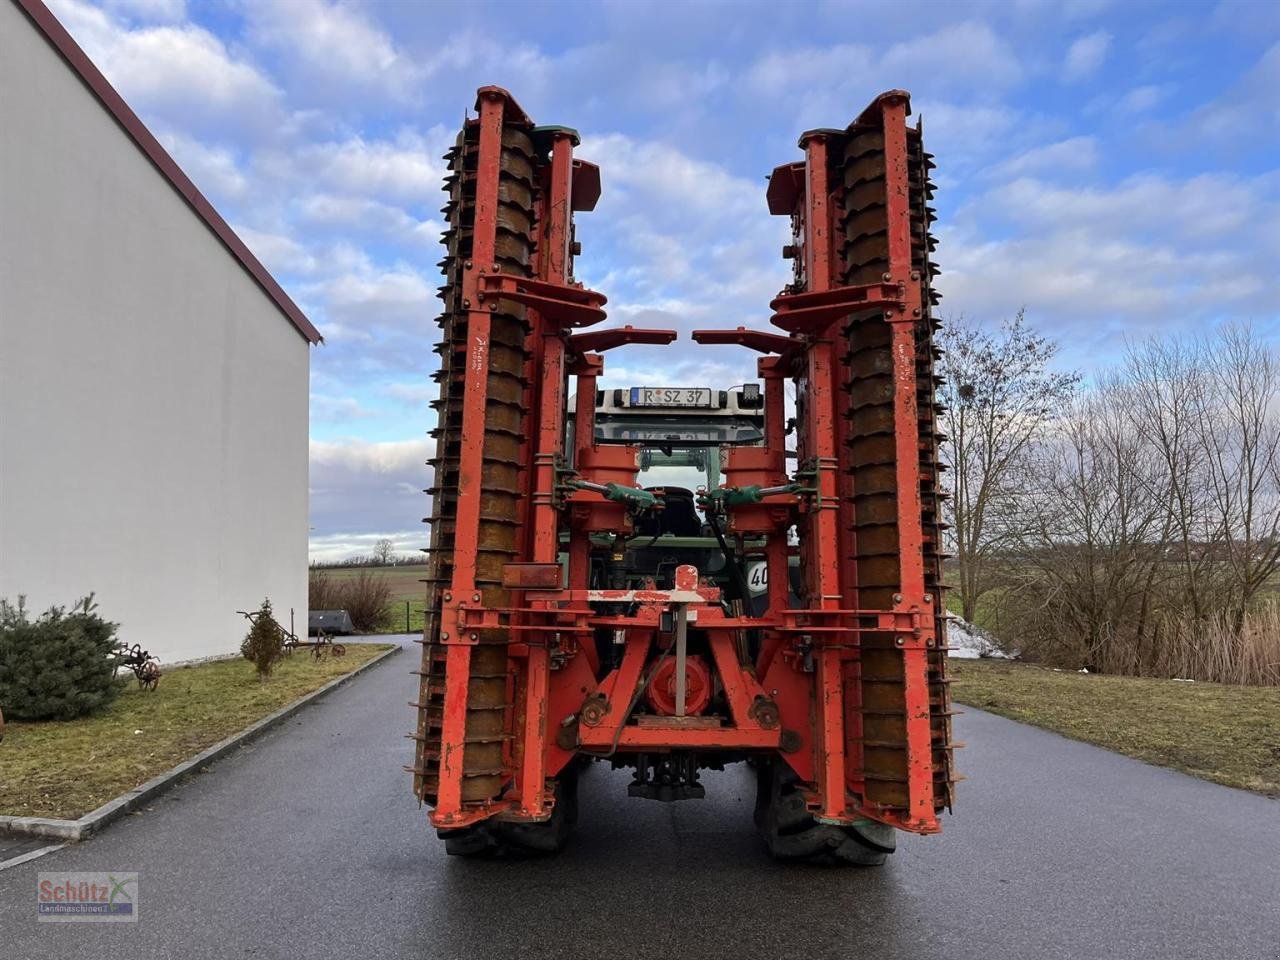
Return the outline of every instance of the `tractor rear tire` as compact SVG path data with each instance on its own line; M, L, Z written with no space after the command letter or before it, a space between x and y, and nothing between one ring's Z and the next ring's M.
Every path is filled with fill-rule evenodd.
M893 828L869 821L847 826L819 823L809 811L799 790L796 776L783 762L761 764L758 770L758 790L754 819L770 852L776 859L829 865L881 866L896 847L896 832Z
M489 820L461 829L438 831L438 837L444 841L446 855L478 859L515 859L554 855L560 851L568 840L578 816L577 795L577 770L570 768L556 780L555 801L551 818L542 822L516 822Z

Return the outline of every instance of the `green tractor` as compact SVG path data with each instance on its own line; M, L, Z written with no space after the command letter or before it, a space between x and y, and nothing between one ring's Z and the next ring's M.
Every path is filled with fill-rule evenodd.
M767 602L768 576L763 537L735 535L725 529L726 508L780 491L757 487L720 489L722 453L730 447L765 445L764 397L758 384L752 382L732 389L649 387L614 388L596 391L594 443L639 447L637 487L575 483L627 504L633 513L634 535L624 539L594 535L590 584L596 589L671 588L676 567L687 564L721 588L728 603L740 613L760 615ZM574 449L572 416L566 449ZM792 585L792 604L798 605Z

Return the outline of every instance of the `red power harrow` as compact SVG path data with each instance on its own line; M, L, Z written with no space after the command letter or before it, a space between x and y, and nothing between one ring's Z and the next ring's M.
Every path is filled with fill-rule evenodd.
M665 800L701 796L697 769L747 760L760 774L756 820L775 855L876 864L894 847L894 829L934 834L955 784L943 625L931 275L930 161L904 91L882 93L848 128L809 131L799 139L804 159L774 169L766 194L770 213L791 218L794 279L772 303L774 332L746 328L694 331L697 343L737 344L760 354L764 441L722 450L723 486L702 498L739 550L757 557L767 570L768 598L751 610L689 564L664 581L626 584L600 577L663 494L637 490L640 446L598 442L596 422L604 350L630 343L672 343L676 331L624 328L575 332L603 321L605 297L573 281L574 213L592 210L601 191L598 168L573 156L578 136L569 128L536 126L505 89L485 87L448 156L440 388L433 466L430 568L413 773L415 789L452 854L491 854L514 848L557 850L576 814L575 773L593 756L636 771L631 793ZM794 454L786 452L786 382L796 391Z

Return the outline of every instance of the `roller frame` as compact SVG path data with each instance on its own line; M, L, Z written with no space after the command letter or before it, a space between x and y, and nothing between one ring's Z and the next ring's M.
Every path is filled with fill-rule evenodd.
M770 211L792 217L797 280L772 302L773 321L786 335L753 330L698 331L701 343L736 343L762 354L766 445L727 451L725 481L771 487L787 484L783 395L789 379L798 383L802 404L796 447L805 489L733 511L731 533L766 535L771 590L766 613L756 618L732 617L693 567L679 567L673 588L602 592L587 583L591 533L629 534L627 508L586 489L566 490L562 475L570 461L583 479L598 483L634 481L637 448L595 446L593 436L595 386L605 367L601 351L633 342L671 342L674 331L634 330L571 333L603 320L605 298L573 282L573 211L592 208L599 184L572 155L577 138L568 128L541 128L532 277L523 279L496 272L498 170L504 123L532 124L508 92L482 87L471 259L463 270L459 294L466 321L461 449L451 577L423 643L445 648L443 725L436 745L425 719L419 724L418 793L432 804L431 824L452 830L489 819L541 823L554 812L554 779L577 753L624 755L648 750L765 756L789 764L817 821L844 826L868 819L917 833L935 833L952 793L950 706L945 687L941 584L930 583L926 550L936 534L925 529L921 490L933 437L921 437L919 354L928 346L928 279L914 266L910 177L907 94L897 90L880 96L847 131L810 131L800 139L805 161L780 166L769 192ZM869 607L859 603L858 561L850 545L858 523L844 362L850 320L872 311L890 328L898 587L891 606ZM490 319L498 298L522 303L528 323L519 555L503 575L505 603L476 582L475 552L480 522L483 473ZM876 284L843 285L837 209L844 189L833 177L836 153L857 125L883 131L887 268ZM729 716L716 726L685 717L634 719L630 712L660 639L665 614L689 618L706 635ZM490 798L466 800L463 793L471 651L483 631L504 631L511 693L503 789ZM876 749L901 751L901 802L878 800L866 762L864 640L890 637L901 667L902 744ZM800 531L805 606L788 608L786 530L795 523ZM620 632L626 648L618 668L602 673L590 638L601 629ZM760 631L763 641L754 663L742 663L734 643L743 630ZM570 375L577 384L575 449L565 449ZM548 589L567 534L568 561L562 587ZM600 613L600 604L625 600L635 607L630 616ZM426 757L439 753L438 784L425 787ZM422 710L427 709L428 654L424 654Z

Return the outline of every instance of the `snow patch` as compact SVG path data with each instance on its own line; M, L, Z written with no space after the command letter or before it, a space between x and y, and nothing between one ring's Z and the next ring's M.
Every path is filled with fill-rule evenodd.
M957 616L950 616L946 627L948 651L949 657L965 659L991 658L1010 659L1009 655L1002 651L994 637L989 633Z

